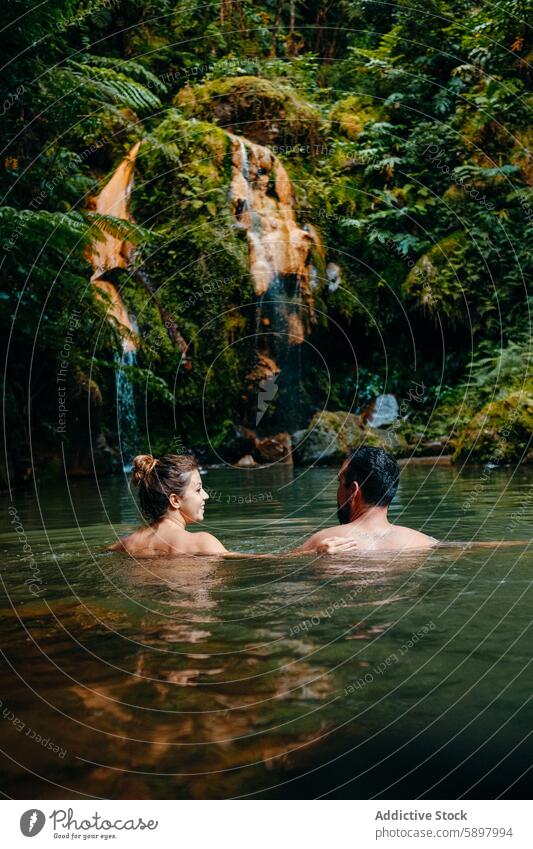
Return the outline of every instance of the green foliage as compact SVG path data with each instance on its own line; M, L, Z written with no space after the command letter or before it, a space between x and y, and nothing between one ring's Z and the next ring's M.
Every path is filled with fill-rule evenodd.
M531 374L531 363L532 353L530 340L523 340L516 341L510 340L504 348L479 355L473 362L470 367L465 387L474 392L481 402L494 397L502 397L511 391L523 387Z
M138 74L138 69L142 67L136 63L125 63L124 72L118 71L107 62L102 62L100 57L83 56L83 61L68 60L59 77L60 85L70 85L74 88L81 88L87 101L106 101L127 107L141 113L147 110L153 110L161 105L158 97L149 88L127 76L127 72ZM164 87L154 76L150 75L151 80L155 80L160 90L164 91Z
M174 320L187 340L194 365L190 372L180 367L180 355L161 349L160 338L142 312L137 313L142 334L154 360L153 365L170 385L176 385L175 396L183 429L198 440L205 439L203 421L198 412L200 402L205 415L213 422L222 421L229 413L236 421L242 414L242 397L245 369L251 364L252 341L239 344L237 353L233 342L249 318L240 314L238 304L254 299L248 272L247 246L242 233L235 228L228 203L231 168L231 152L227 135L212 124L188 121L176 110L170 110L141 149L134 207L136 218L152 220L152 243L148 252L138 254L138 262L151 280L157 281L158 299ZM174 380L179 368L179 380Z
M299 222L309 222L320 232L325 252L314 251L320 284L313 294L319 315L313 337L328 362L334 362L331 388L308 375L305 390L317 410L329 391L333 408L364 405L382 387L400 394L421 368L429 400L412 414L434 436L451 434L461 442L457 456L477 456L473 441L459 435L483 408L496 421L504 405L527 385L531 299L525 289L531 275L532 137L530 0L503 0L491 5L466 0L401 0L385 4L367 0L206 3L195 0L161 0L156 7L140 0L109 4L93 0L66 0L36 5L28 0L8 0L0 44L6 64L0 74L3 97L0 119L5 145L0 181L0 246L3 250L2 337L13 346L8 361L8 431L15 433L31 407L37 442L56 452L54 392L55 369L72 309L80 307L83 318L72 360L72 390L87 385L106 399L101 406L102 428L114 441L113 381L120 336L105 319L106 304L95 296L86 256L91 244L108 234L136 245L136 268L114 274L127 308L137 315L140 337L137 368L129 367L133 384L147 391L151 430L157 445L167 440L174 411L189 445L203 438L203 415L211 422L214 445L223 442L230 421L242 419L244 389L253 351L247 302L253 299L245 233L234 226L229 201L231 164L226 128L276 148L293 181ZM132 203L136 224L89 212L90 201L135 141L142 139ZM342 285L330 290L324 269L330 261L340 266ZM189 346L187 368L168 324L169 316ZM30 436L27 432L11 452L23 458Z

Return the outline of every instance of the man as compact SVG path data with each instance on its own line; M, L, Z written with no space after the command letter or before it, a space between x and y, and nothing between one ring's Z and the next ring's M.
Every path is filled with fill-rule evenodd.
M343 463L338 476L339 485L337 493L338 515L341 528L328 528L316 533L300 547L298 551L321 551L322 544L334 537L340 537L357 542L357 549L368 551L426 549L439 543L436 539L406 527L391 524L388 519L388 508L398 489L400 471L397 461L386 451L380 448L362 447Z

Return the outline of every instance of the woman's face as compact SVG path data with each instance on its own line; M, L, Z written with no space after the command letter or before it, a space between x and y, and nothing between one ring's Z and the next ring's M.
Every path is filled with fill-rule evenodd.
M191 474L188 486L184 492L179 498L179 509L186 523L201 522L204 517L204 509L205 503L209 497L203 488L201 477L198 470L194 470Z

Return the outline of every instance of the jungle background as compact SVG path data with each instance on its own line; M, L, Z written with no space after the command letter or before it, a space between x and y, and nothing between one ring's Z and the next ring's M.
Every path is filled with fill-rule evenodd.
M102 473L117 469L117 354L122 344L120 327L106 319L107 306L92 284L88 251L106 233L123 236L136 247L129 267L115 270L112 281L139 327L135 360L121 367L133 389L138 428L137 451L191 448L206 462L213 461L235 441L235 425L249 424L246 382L253 367L254 316L241 306L254 300L245 234L235 224L230 201L231 153L227 129L274 151L292 179L296 219L315 228L324 249L315 249L314 322L310 339L328 364L327 379L302 345L298 428L305 428L317 413L346 414L360 416L379 393L395 393L402 411L389 444L398 456L451 454L455 462L519 463L532 460L533 402L530 368L531 178L531 3L519 0L483 3L466 0L335 0L212 1L58 0L41 4L9 0L3 10L0 116L2 131L0 232L5 454L3 477L22 482L37 474L92 473L88 444ZM137 140L141 141L131 202L132 223L97 215L89 204ZM66 374L68 421L66 434L58 432L58 374L70 336ZM284 429L283 412L273 400L273 432Z

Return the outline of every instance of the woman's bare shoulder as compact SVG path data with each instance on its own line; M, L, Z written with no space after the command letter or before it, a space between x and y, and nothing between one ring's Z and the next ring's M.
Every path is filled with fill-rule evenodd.
M152 543L151 535L146 533L146 529L139 529L131 534L121 538L117 542L110 546L108 550L125 552L131 555L135 555L145 553L151 553Z
M207 532L201 532L191 533L187 532L186 551L183 550L183 539L172 548L181 546L181 551L176 551L173 553L182 553L200 555L214 555L227 553L226 549L220 541L214 536Z

